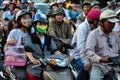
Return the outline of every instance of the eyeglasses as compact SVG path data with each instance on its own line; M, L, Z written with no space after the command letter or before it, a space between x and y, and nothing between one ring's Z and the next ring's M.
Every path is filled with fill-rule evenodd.
M112 46L111 41L109 37L107 39L108 46L111 48L113 47L113 44Z

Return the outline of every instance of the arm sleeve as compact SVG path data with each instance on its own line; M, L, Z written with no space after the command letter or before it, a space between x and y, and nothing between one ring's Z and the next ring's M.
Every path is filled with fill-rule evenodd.
M24 46L25 47L25 51L28 52L34 52L33 48L31 47L33 47L30 35L29 34L26 38Z
M55 30L53 24L54 23L50 23L49 25L48 32L49 35L56 37Z
M85 54L92 63L93 63L100 62L98 61L102 58L100 56L95 53L95 49L97 48L95 48L97 45L97 36L96 38L95 33L90 33L87 39L86 45L86 49Z
M7 11L3 12L3 16L2 17L3 19L6 18L6 12Z
M18 40L19 38L18 39L19 35L18 36L19 33L17 29L12 29L14 30L11 30L8 36L7 41L11 39L15 39Z
M56 45L54 41L52 40L54 39L51 39L51 43L50 48L51 46L51 51L53 51L53 52L57 50L58 50Z

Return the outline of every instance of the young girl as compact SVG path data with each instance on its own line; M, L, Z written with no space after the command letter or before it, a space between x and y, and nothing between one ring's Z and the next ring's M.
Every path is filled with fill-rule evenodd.
M22 45L23 47L26 39L27 34L28 36L28 31L29 27L31 24L31 14L28 12L24 10L22 10L20 11L16 14L16 19L18 26L19 24L18 28L11 30L8 36L7 41L4 47L4 49L8 47L9 46L21 46ZM14 70L16 73L18 80L26 80L27 78L26 67L24 66L22 67L14 67Z

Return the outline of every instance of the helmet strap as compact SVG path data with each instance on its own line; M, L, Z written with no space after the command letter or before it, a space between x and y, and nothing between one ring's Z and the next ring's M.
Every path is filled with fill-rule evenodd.
M102 21L101 23L100 21L100 26L101 26L104 33L107 34L109 33L106 29L104 25L104 21Z

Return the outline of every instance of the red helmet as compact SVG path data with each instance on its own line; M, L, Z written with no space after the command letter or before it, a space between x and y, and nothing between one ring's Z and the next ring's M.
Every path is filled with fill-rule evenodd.
M87 19L90 20L99 20L99 19L101 12L101 11L97 9L93 9L92 11L91 9L87 15Z

